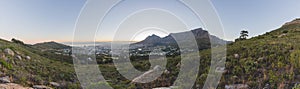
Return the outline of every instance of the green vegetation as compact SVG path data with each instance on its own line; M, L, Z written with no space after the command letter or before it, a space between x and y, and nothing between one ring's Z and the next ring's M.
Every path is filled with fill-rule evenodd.
M12 65L6 62L5 60L1 59L0 60L0 64L4 66L4 67L8 69L12 69Z
M223 89L225 85L240 84L246 84L252 89L261 89L265 87L273 89L275 88L284 89L288 88L299 89L300 75L300 46L300 24L290 24L282 26L278 29L259 36L248 39L245 38L248 36L248 31L241 31L241 37L235 42L227 45L227 55L225 71L219 83L218 89ZM33 46L21 44L19 41L10 42L4 40L0 40L0 61L1 65L0 70L4 74L0 76L9 76L13 78L12 82L24 85L24 86L41 85L49 85L49 82L57 82L62 84L61 88L80 88L72 63L72 59L69 55L61 54L57 54L58 50L69 48L69 46L63 46L54 42L38 44ZM122 76L117 70L112 62L113 59L108 56L99 55L97 56L99 67L104 77L108 82L108 84L114 88L119 89L127 88L127 89L163 87L171 86L176 79L180 70L180 63L181 59L180 56L168 56L167 59L167 67L166 65L167 72L165 72L157 79L148 83L134 83ZM198 76L192 76L197 79L193 87L197 89L203 87L207 77L214 77L207 74L210 70L211 60L211 52L210 48L205 50L202 50L198 53L192 53L188 54L188 58L196 54L199 54L201 57ZM131 62L138 70L145 71L152 69L148 59L148 57L132 57ZM9 55L1 56L3 50L8 48L14 51L15 55ZM102 82L98 82L88 87L92 88L106 84ZM161 61L153 59L156 63ZM22 59L18 59L17 55L23 58ZM26 56L30 56L30 59L26 59ZM186 60L193 60L193 57ZM186 75L190 75L192 73L186 73Z
M68 59L61 56L58 56L53 54L45 57L41 54L46 53L39 50L28 45L22 44L18 41L11 42L3 40L0 40L0 64L3 66L0 66L0 71L4 73L5 74L0 75L1 76L9 76L13 79L11 81L14 83L21 84L24 86L28 86L30 87L34 85L43 85L50 86L49 82L56 82L60 84L61 84L60 88L68 88L66 87L80 88L79 82L78 81L76 77L75 71L72 64L64 61L64 59ZM14 55L9 55L4 53L3 50L6 49L11 49L14 53ZM52 53L48 53L46 54L50 54ZM67 60L71 60L73 59L69 59ZM67 57L70 58L72 57Z
M32 47L40 49L49 50L53 50L68 49L72 47L62 44L58 43L51 41L53 42L47 42L34 44Z
M227 45L227 52L226 67L220 82L218 88L223 89L225 85L240 84L246 84L252 89L260 89L266 87L268 87L272 89L277 88L283 89L289 88L293 88L295 84L300 82L299 58L300 42L300 24L291 24L289 25L285 25L278 29L259 36L255 37L245 40L241 40L231 43ZM120 86L127 88L134 86L140 88L148 88L169 86L172 85L178 74L179 70L177 65L181 59L179 55L175 57L167 57L168 61L167 68L170 72L169 74L164 73L163 75L156 80L152 82L143 84L131 84L128 80L124 78L120 75L112 64L101 64L100 68L103 74L106 79L111 80L109 84L116 88ZM204 50L199 53L201 57L200 68L196 83L194 84L194 88L202 88L206 79L210 66L211 51L209 50ZM149 65L148 60L142 60L138 61L132 61L132 64L139 67L139 70L149 70ZM244 34L247 32L241 32Z
M246 40L248 36L248 34L249 32L245 30L242 30L240 34L240 35L241 36L234 41Z

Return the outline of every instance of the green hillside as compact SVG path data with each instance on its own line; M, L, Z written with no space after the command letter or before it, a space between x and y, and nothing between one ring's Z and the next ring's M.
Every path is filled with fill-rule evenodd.
M62 61L58 61L57 57L53 57L49 56L45 57L37 53L43 53L43 52L32 47L28 45L20 44L3 40L0 40L0 64L1 62L0 71L0 77L9 77L9 81L13 83L20 84L24 86L32 87L35 85L42 85L50 87L59 88L69 87L70 88L79 88L79 84L77 81L75 72L72 64ZM59 84L59 86L52 86L54 85L50 83L56 82L55 83Z
M225 72L221 83L224 87L225 84L246 84L250 86L248 87L255 88L261 88L266 87L277 88L281 89L292 88L295 84L300 82L300 45L300 26L299 19L297 19L284 25L278 29L256 37L246 40L235 42L227 46L227 50L228 56L227 54L226 68L227 72Z
M300 19L296 19L295 21L289 22L277 29L259 36L244 40L240 40L227 45L227 52L226 67L218 87L219 89L223 89L226 87L235 87L255 89L260 89L264 88L269 89L289 89L298 86L299 89L300 77ZM2 77L7 77L10 82L23 85L24 86L32 87L35 85L43 85L58 88L80 88L72 63L72 60L69 54L59 53L63 49L67 49L70 47L68 46L57 45L57 43L52 42L45 45L33 46L24 44L21 42L13 42L2 40L0 40L0 82ZM116 69L113 63L107 63L99 64L99 67L103 75L111 87L118 89L125 89L123 88L132 89L141 88L146 89L158 87L166 87L171 86L176 79L180 70L180 56L167 56L168 61L166 71L157 79L149 83L133 83L122 76ZM196 82L193 87L196 89L202 88L206 79L211 61L211 49L201 50L199 54L201 55L200 68ZM146 71L150 69L150 61L146 59L136 60L132 59L132 63L137 70ZM91 85L91 87L104 83L96 83ZM53 82L60 84L60 86L54 86ZM191 53L188 55L193 55L198 53ZM104 60L101 57L97 60ZM191 58L187 60L194 60Z
M297 20L292 21L275 30L256 37L231 43L227 45L227 55L226 66L225 71L222 77L218 87L219 89L223 89L226 87L235 87L255 89L260 89L264 88L269 89L289 89L295 86L299 86L300 80L300 26L299 19L295 19ZM168 73L163 73L163 75L153 82L141 84L133 84L128 80L123 77L118 73L113 64L101 64L100 69L107 80L112 80L108 82L115 88L119 88L124 87L135 89L133 88L143 88L166 87L171 86L177 76L179 71L178 64L180 60L180 56L175 57L168 57L168 62L167 67ZM202 88L206 79L210 64L210 60L211 56L210 49L206 50L200 51L201 60L199 74L196 82L193 87L196 89ZM133 61L133 65L138 69L143 71L147 71L150 65L147 60L142 60L138 61Z
M69 49L72 47L63 44L52 41L50 42L39 43L32 45L32 47L37 48L43 50L56 50L65 49Z

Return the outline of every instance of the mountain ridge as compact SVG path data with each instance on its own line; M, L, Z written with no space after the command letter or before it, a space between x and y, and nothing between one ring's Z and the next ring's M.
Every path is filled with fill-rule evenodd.
M211 47L212 46L224 45L225 44L230 43L230 41L226 41L215 36L211 35L210 35L208 31L201 29L203 28L198 28L190 31L181 32L177 33L171 33L168 35L162 38L156 35L155 34L147 37L146 39L139 42L133 43L132 46L142 47L141 46L147 47L162 46L166 46L170 45L173 46L177 46L178 41L179 42L183 43L188 46L191 45L191 41L193 38L191 40L190 36L186 36L189 35L194 35L195 39L200 50L203 49L207 49ZM215 44L210 44L212 43L217 43Z

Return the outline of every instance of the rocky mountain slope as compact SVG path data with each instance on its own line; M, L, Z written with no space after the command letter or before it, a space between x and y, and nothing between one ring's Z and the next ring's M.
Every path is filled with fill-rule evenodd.
M15 41L12 42L0 39L0 83L1 81L0 87L13 87L9 85L32 87L37 89L52 88L50 87L57 88L65 88L67 87L80 88L79 84L78 84L73 66L73 65L67 62L63 61L57 61L65 59L62 57L56 58L58 57L52 57L56 54L46 56L46 57L41 55L45 52L43 52L39 50L28 45L16 43ZM52 54L50 53L45 53L48 54ZM16 85L16 84L20 84L21 85Z

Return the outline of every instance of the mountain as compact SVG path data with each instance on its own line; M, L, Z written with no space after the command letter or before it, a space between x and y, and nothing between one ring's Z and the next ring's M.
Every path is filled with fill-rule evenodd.
M71 49L71 46L69 46L59 43L52 41L51 42L47 42L39 43L32 45L32 47L45 50L52 50L67 49Z
M210 48L211 45L210 38L212 42L216 43L218 44L212 44L212 46L215 46L225 44L228 42L226 41L221 39L215 36L211 35L206 31L201 28L197 28L199 29L196 29L189 31L177 33L172 33L165 37L161 38L158 36L153 34L153 35L147 37L145 40L132 44L132 46L136 46L139 47L143 46L147 47L162 46L177 46L177 42L180 43L185 43L182 45L188 46L192 45L191 44L192 39L190 39L191 32L193 34L198 45L198 48L201 49L206 49ZM176 37L176 41L175 39Z
M78 80L77 80L73 64L67 62L64 60L70 60L71 57L64 57L64 55L59 55L52 53L44 52L33 47L29 45L22 44L18 41L17 43L14 39L14 41L8 41L0 39L0 88L19 88L22 86L28 87L32 87L35 89L41 89L39 88L45 89L50 87L57 88L71 88L69 87L77 88L75 87L80 88ZM49 56L44 56L44 54L46 54ZM63 46L66 47L68 46Z

